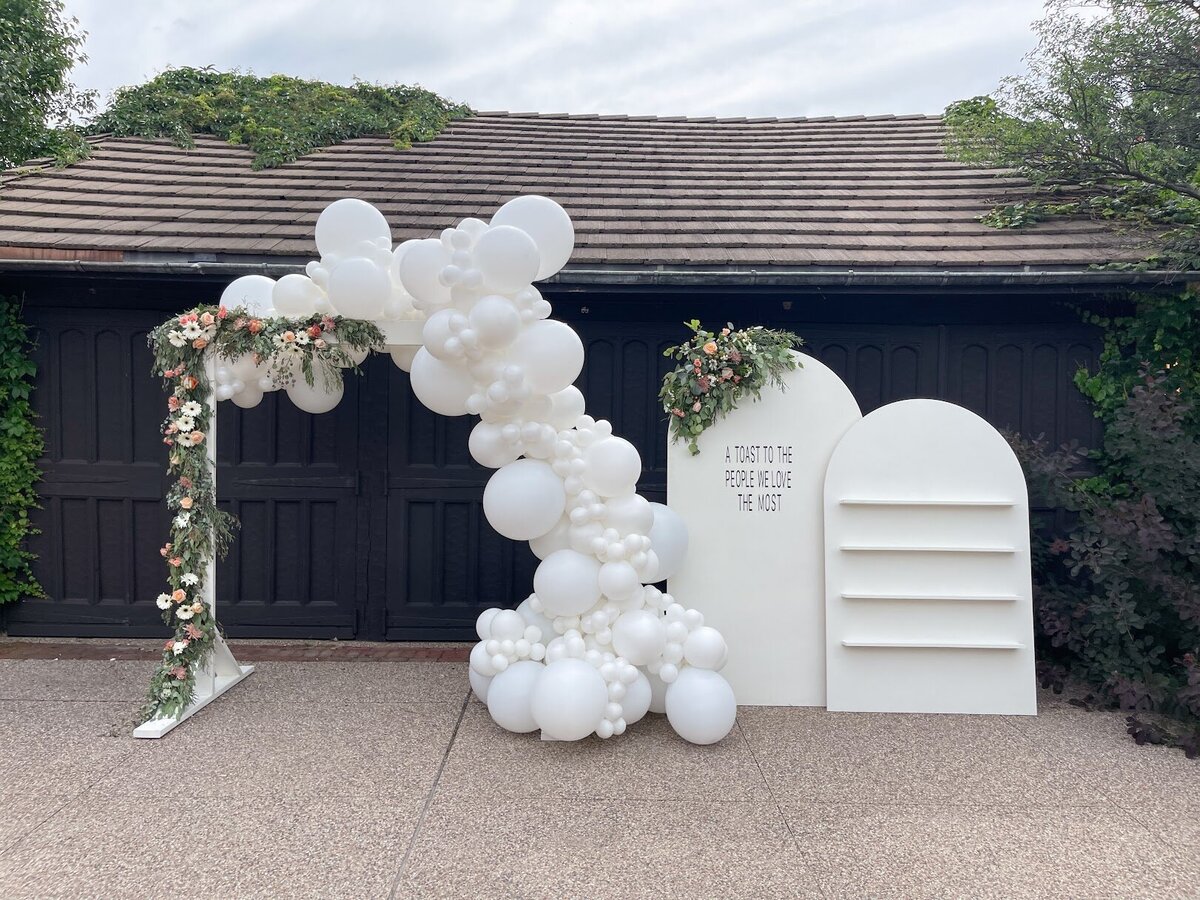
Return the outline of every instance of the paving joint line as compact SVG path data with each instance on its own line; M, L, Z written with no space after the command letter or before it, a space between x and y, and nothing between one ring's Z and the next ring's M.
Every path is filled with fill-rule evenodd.
M390 900L394 900L402 878L415 848L420 833L423 827L457 736L472 694L472 690L467 690L462 702L458 716L431 786L424 801L407 848L395 875L389 895Z

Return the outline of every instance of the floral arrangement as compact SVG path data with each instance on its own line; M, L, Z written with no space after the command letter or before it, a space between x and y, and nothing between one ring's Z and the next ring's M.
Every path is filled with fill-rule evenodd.
M803 340L793 333L756 326L736 331L731 322L715 334L701 329L698 319L684 324L694 333L688 342L664 350L664 356L679 360L681 365L665 376L659 395L664 411L670 414L670 433L673 441L686 440L692 455L699 454L698 439L701 433L734 408L747 397L758 400L765 385L778 385L783 388L783 374L802 365L791 351L802 346Z
M223 554L238 524L233 516L217 508L214 467L205 444L212 425L214 387L205 371L205 353L233 362L249 355L257 369L283 388L302 375L311 387L319 373L327 389L337 387L346 368L356 369L356 355L383 346L383 334L370 322L316 315L301 319L257 317L243 307L201 306L158 325L149 335L155 373L163 377L170 392L167 416L162 425L163 440L169 449L169 473L177 479L165 498L173 513L169 540L159 551L168 564L168 590L158 595L157 604L174 633L164 646L162 659L151 680L148 698L140 720L177 716L193 698L195 668L211 654L219 627L209 604L203 598L204 576L211 561Z

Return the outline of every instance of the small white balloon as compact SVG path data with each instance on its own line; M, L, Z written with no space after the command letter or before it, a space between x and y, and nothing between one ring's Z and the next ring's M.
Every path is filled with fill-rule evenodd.
M255 385L246 385L239 391L233 394L230 398L236 406L245 409L249 409L255 407L260 404L265 393Z
M727 660L727 643L719 631L709 626L701 626L690 632L683 645L683 657L692 666L703 669L720 670Z
M570 547L570 532L571 526L570 519L564 516L552 529L545 534L529 541L531 551L540 559L544 559L552 553Z
M390 229L385 218L373 205L354 198L342 198L327 206L318 217L315 228L315 241L320 255L350 256L362 241L374 242L378 239L385 241L390 248L391 241Z
M506 202L491 218L492 226L514 226L529 235L539 251L540 264L533 280L542 280L558 272L570 258L574 244L574 230L570 217L560 205L551 199L538 195L523 195Z
M544 644L549 642L555 635L552 621L541 613L533 610L529 597L516 607L516 612L523 618L527 625L537 627L541 633L540 641Z
M586 612L600 600L599 574L601 565L595 558L571 549L561 549L547 556L535 570L534 589L548 616L577 616Z
M571 384L560 391L550 394L548 398L551 406L547 421L557 430L566 430L574 427L585 411L585 399L581 391Z
M573 329L558 320L544 320L529 324L517 336L507 351L508 358L524 367L526 380L533 391L546 394L554 394L563 390L572 384L582 371L584 359L584 349L580 339Z
M492 678L479 674L474 668L468 667L468 674L469 682L473 693L478 700L486 705L488 691Z
M612 640L614 651L636 666L643 666L657 659L661 654L666 642L666 628L662 617L645 609L635 609L621 614L612 627Z
M302 374L297 377L295 382L287 389L286 393L295 406L304 411L313 414L319 414L331 411L338 405L344 393L344 385L339 381L333 390L327 390L320 373L316 373L313 387L308 385Z
M324 292L306 275L292 273L285 275L274 284L272 294L272 305L280 315L294 317L310 316L316 312L316 303L324 298Z
M668 687L665 696L666 715L673 729L682 737L691 743L704 745L718 742L729 734L735 724L737 709L734 692L722 675L710 670L689 667L683 669Z
M502 225L492 227L478 238L472 250L472 257L483 278L484 283L493 290L502 293L516 292L536 278L540 264L540 257L537 246L528 234L517 228Z
M477 617L476 624L476 632L481 641L486 641L492 637L491 630L491 623L502 610L498 608L490 608L485 610Z
M503 671L492 678L487 690L487 704L489 713L496 724L508 731L516 733L529 733L540 727L533 717L531 702L534 689L546 667L540 663L528 660L521 660L511 664Z
M654 553L657 557L658 565L654 578L659 581L669 579L681 569L687 554L688 542L688 533L686 524L680 515L664 504L650 503L654 518L654 522L648 534Z
M395 365L403 371L407 372L411 372L413 362L419 347L408 345L391 345L387 349Z
M366 257L351 257L338 262L330 274L328 298L340 315L357 319L378 319L385 304L391 296L391 283L387 271Z
M538 727L549 737L563 741L581 740L591 734L603 718L608 701L607 687L603 678L595 668L583 660L564 658L545 666L533 689L531 701L532 716Z
M493 474L486 485L483 496L483 508L487 520L498 533L513 540L529 540L547 533L559 522L565 509L566 497L562 481L549 464L539 460L521 459L505 465Z
M599 584L604 595L619 603L627 601L640 594L642 587L636 571L627 561L609 561L602 566L599 576Z
M248 314L252 316L263 317L269 316L273 311L272 298L275 283L273 279L259 275L250 275L237 278L226 287L221 296L219 304L230 310L240 306L245 307Z
M474 304L469 313L470 326L476 334L480 345L489 349L499 349L507 346L514 340L521 328L521 320L518 311L506 297L495 295L490 295L482 298Z
M624 696L621 701L622 709L622 717L627 724L631 725L641 720L649 710L652 698L652 688L650 682L645 674L639 671L635 680L626 687Z
M450 253L439 239L431 238L411 243L398 264L398 271L403 287L414 299L414 305L421 309L429 309L448 305L451 299L449 287L443 284L440 278L441 271L449 264Z
M492 677L497 673L497 669L492 665L492 655L487 653L486 642L482 640L472 648L469 659L469 665L472 670L486 677Z
M458 416L467 414L466 400L476 389L469 372L462 368L448 364L434 357L423 347L415 353L410 372L412 389L418 400L433 412L447 416Z
M623 438L612 436L603 439L589 446L584 454L585 468L582 475L585 485L603 497L614 497L633 492L641 472L641 459L635 447Z
M525 619L515 610L509 608L497 611L490 624L490 634L492 639L503 641L515 641L522 638L526 627Z
M623 536L630 535L647 535L654 523L654 513L649 501L637 494L629 493L606 499L604 521L607 527L613 528Z
M473 428L468 440L468 449L473 459L481 465L490 468L500 468L516 460L520 454L520 445L505 440L503 426L490 422L479 422Z

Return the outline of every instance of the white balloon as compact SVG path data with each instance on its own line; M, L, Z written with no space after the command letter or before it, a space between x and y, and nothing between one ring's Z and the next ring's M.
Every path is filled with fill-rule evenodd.
M249 275L237 278L228 285L222 293L219 303L230 310L243 305L250 316L267 317L273 311L272 300L273 290L276 282L272 279L261 275Z
M422 328L422 340L423 344L430 354L441 360L449 362L462 359L461 346L459 354L454 354L447 349L447 342L451 339L456 337L456 332L451 326L456 321L461 322L465 319L459 311L450 309L444 309L433 313L425 322Z
M406 345L392 345L387 348L395 365L403 371L410 372L417 352L420 348L416 346Z
M478 700L486 705L488 692L492 678L479 674L474 668L468 667L468 673L469 681L472 691Z
M666 625L661 616L644 609L635 609L621 614L612 627L612 641L614 650L635 666L644 666L658 658L661 654L666 642Z
M318 251L323 257L327 255L344 256L350 255L362 241L374 242L378 239L385 239L389 247L391 243L390 229L385 218L374 206L356 198L342 198L327 206L318 217L315 228L315 240Z
M537 567L534 577L534 589L548 616L573 616L585 613L600 600L599 573L601 565L594 557L588 556L571 549L561 549L547 556Z
M722 675L710 670L687 667L682 670L666 690L665 707L668 720L675 731L686 740L695 744L711 744L721 740L729 733L735 724L737 709L734 692Z
M552 529L543 535L529 541L531 551L540 559L544 559L552 553L570 547L570 530L571 524L569 518L564 516Z
M423 346L415 354L410 371L412 388L418 400L433 412L448 416L458 416L467 414L466 400L476 390L469 372L462 368L448 364L433 357Z
M566 430L574 427L585 411L585 399L581 391L571 384L560 391L550 394L548 398L551 404L548 422L558 430Z
M518 444L511 443L504 438L502 424L479 421L473 428L468 440L468 449L473 459L481 465L490 468L499 468L516 460L520 454L520 448Z
M649 532L652 548L658 560L658 568L654 578L659 581L668 579L680 571L686 556L688 545L688 533L686 524L678 513L662 503L650 503L654 517L654 523Z
M522 616L514 609L501 609L492 619L490 625L490 637L499 641L509 640L515 642L523 637L526 624Z
M582 370L584 359L584 348L577 334L568 325L556 320L542 320L530 324L523 329L510 346L507 354L510 359L524 367L527 382L535 392L551 394L564 390L577 378Z
M472 260L481 273L485 284L495 291L502 293L515 292L534 280L539 270L540 258L537 246L529 235L517 228L502 225L491 228L479 237L471 251Z
M310 316L316 312L316 302L324 298L324 292L306 275L292 273L285 275L274 284L272 292L272 305L280 315L294 317Z
M344 393L344 385L339 382L335 390L327 391L320 373L316 373L314 385L310 387L305 380L302 374L297 377L295 382L287 388L286 393L295 406L304 411L313 414L320 414L330 411L338 405Z
M407 252L418 241L414 240L407 240L396 246L392 254L391 262L389 268L389 275L394 285L403 290L403 284L400 273L400 266L404 256Z
M541 632L541 640L543 644L548 643L555 635L552 621L542 613L534 611L528 598L516 606L516 612L521 615L527 625L536 626Z
M489 713L496 724L508 731L518 733L532 732L539 727L532 714L531 703L534 688L546 668L541 663L528 660L518 660L492 678L487 691L487 702Z
M508 345L514 340L521 328L521 319L517 310L506 297L495 295L490 295L482 298L473 305L469 313L470 326L478 337L480 345L489 349L499 349Z
M604 595L619 603L627 601L632 599L641 592L642 587L636 571L630 563L623 561L611 561L603 564L599 576L599 585Z
M657 674L648 672L647 671L646 676L651 688L651 698L649 706L649 711L659 715L665 715L666 711L665 704L665 697L668 686Z
M249 409L255 407L260 404L264 396L264 392L254 385L247 385L243 386L242 390L235 393L230 398L236 406L245 409Z
M450 262L450 254L439 239L429 238L412 243L399 262L399 273L402 285L415 300L417 308L426 309L444 306L450 303L450 288L440 282L440 273Z
M633 492L641 472L641 459L635 447L623 438L611 436L590 445L584 453L586 467L582 475L584 483L587 487L604 497L614 497Z
M540 255L540 264L534 280L541 280L558 272L570 258L574 244L574 230L570 217L560 205L551 199L538 195L523 195L507 202L492 216L491 223L492 227L504 225L516 227L529 235L536 245Z
M582 740L593 732L603 717L608 701L607 684L596 668L581 659L565 658L546 665L533 688L531 703L532 716L536 724L549 737L563 741Z
M521 459L505 465L493 474L486 485L483 496L483 508L487 520L498 533L513 540L529 540L540 536L551 530L559 521L565 510L566 496L562 481L549 464L539 460Z
M718 630L709 626L700 626L689 634L683 645L684 659L692 666L702 669L721 670L727 659L727 643Z
M491 626L494 619L502 610L498 608L489 608L481 612L476 621L476 632L481 641L485 641L491 638Z
M492 657L486 652L486 642L483 640L474 645L470 654L469 663L470 669L485 677L490 678L498 672L492 663Z
M626 692L624 697L621 701L622 711L622 717L628 725L632 725L643 718L649 710L652 699L652 687L646 675L639 670L637 680L626 686Z
M349 318L362 319L376 319L380 317L384 305L391 296L391 284L387 271L366 257L351 257L339 261L330 274L328 298L338 313Z
M654 523L654 514L650 502L638 494L630 493L610 498L605 501L605 512L604 521L607 526L614 529L623 536L631 534L647 535Z

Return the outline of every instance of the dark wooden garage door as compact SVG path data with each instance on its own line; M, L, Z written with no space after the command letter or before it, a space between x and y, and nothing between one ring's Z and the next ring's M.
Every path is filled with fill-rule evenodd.
M438 639L467 638L481 608L515 604L529 592L535 560L526 546L497 537L484 521L480 498L488 474L467 455L468 420L435 417L413 400L405 375L385 357L376 357L362 379L351 379L337 412L312 418L276 395L251 412L220 404L219 499L242 520L242 531L219 571L220 616L232 635ZM161 546L169 520L161 504L166 456L157 431L165 400L150 370L146 333L162 313L40 309L28 311L39 336L37 405L47 436L37 570L50 599L22 602L5 613L9 633L23 635L158 635L163 630L153 600L162 587ZM1094 423L1070 381L1076 367L1095 358L1094 338L1077 324L1007 326L793 323L813 353L846 379L865 411L894 400L917 396L943 397L975 409L995 424L1064 439L1093 437ZM591 415L607 418L641 450L646 467L640 487L651 499L665 499L665 423L656 406L657 385L668 364L660 352L684 333L670 313L655 321L599 321L580 315L572 323L586 340L588 363L581 380Z

